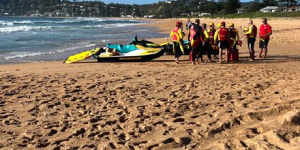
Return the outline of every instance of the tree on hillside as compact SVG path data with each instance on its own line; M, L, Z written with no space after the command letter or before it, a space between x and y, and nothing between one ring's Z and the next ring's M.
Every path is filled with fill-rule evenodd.
M238 8L240 8L241 5L239 0L226 0L224 4L224 10L226 14L229 14L236 13Z
M276 0L263 0L263 4L266 6L277 6L278 5L278 1Z
M264 7L264 4L262 3L257 2L253 1L255 2L251 2L248 4L247 11L248 12L255 12L259 10Z

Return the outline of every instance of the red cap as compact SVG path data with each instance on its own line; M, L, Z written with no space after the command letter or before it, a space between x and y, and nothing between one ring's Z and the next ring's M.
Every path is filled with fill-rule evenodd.
M176 24L176 26L180 27L181 25L182 27L182 22L181 21L177 21Z
M221 26L225 26L225 22L223 20L221 23Z

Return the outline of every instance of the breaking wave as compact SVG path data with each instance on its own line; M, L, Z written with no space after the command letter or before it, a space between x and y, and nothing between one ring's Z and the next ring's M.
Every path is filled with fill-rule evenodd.
M6 33L17 32L21 32L34 31L32 30L36 31L39 31L48 30L52 28L53 27L47 26L10 26L6 27L0 27L0 33Z

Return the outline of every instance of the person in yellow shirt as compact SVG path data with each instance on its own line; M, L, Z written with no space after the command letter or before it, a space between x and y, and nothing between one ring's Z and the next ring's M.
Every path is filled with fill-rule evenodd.
M250 19L249 22L248 27L247 27L245 31L244 29L244 34L247 38L248 48L250 57L250 61L254 61L255 59L255 51L254 47L257 35L257 27L253 24L253 20Z
M175 59L175 61L178 65L179 61L179 57L184 54L183 41L184 35L182 27L182 22L178 21L177 23L176 21L176 27L171 31L170 36L170 37L173 42L173 48Z

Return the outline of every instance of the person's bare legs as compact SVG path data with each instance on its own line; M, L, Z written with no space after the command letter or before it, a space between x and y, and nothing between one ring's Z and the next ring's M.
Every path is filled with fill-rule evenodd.
M228 51L230 50L225 50L225 53L226 63L229 63L229 58Z
M262 58L263 48L260 49L259 58Z
M269 48L265 48L265 53L263 58L266 58L267 57L268 49Z
M219 63L222 63L222 49L219 49Z
M176 57L175 59L175 63L178 64L179 64L179 57Z

